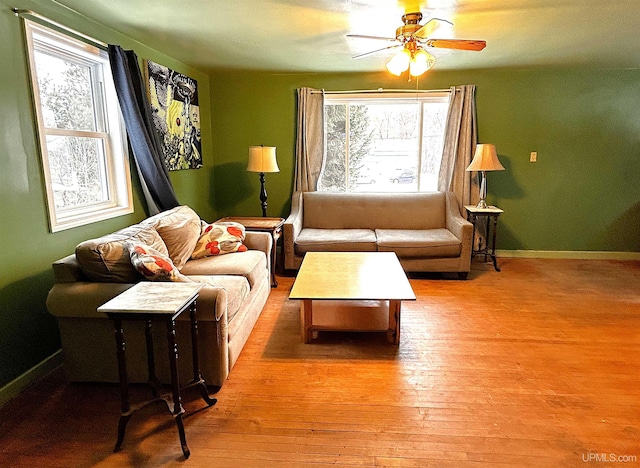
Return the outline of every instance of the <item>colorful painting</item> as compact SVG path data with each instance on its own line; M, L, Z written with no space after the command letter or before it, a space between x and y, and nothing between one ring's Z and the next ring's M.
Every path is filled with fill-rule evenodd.
M197 81L187 76L146 59L147 84L154 125L160 135L165 163L169 170L192 169L202 167L200 116L199 110Z

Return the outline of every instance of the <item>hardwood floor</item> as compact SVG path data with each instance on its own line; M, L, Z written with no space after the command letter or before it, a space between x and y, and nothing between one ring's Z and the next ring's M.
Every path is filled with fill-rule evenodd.
M183 460L175 424L162 405L152 406L132 416L121 453L112 453L119 413L119 391L116 385L68 384L57 370L0 410L0 466L58 467L187 466L257 467L266 466L484 466L613 466L615 461L631 467L640 463L640 262L531 259L500 259L501 273L493 271L492 265L475 263L467 281L415 274L410 281L419 300L403 304L400 347L387 343L385 334L322 333L312 345L301 343L298 303L287 298L294 279L282 276L231 375L218 395L218 405L205 410L196 392L185 394L185 429L192 457ZM135 387L131 399L145 395L146 389Z

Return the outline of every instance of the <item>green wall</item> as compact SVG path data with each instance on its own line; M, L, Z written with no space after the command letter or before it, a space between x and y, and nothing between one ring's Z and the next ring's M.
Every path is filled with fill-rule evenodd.
M12 13L11 7L30 9L104 42L120 44L124 49L134 49L141 59L148 58L189 75L198 81L202 120L203 150L204 168L196 170L171 172L171 178L181 203L191 205L203 218L211 218L214 212L209 182L213 167L208 76L177 61L87 19L78 17L48 1L19 1L0 0L0 108L0 330L0 388L54 353L60 346L56 320L47 313L45 305L46 296L53 283L51 262L72 253L76 245L83 240L105 234L143 219L145 215L136 174L132 174L134 179L135 212L129 215L53 234L49 232L43 181L40 168L21 20Z
M440 71L435 68L418 83L420 89L439 89L461 84L476 84L479 142L495 143L505 170L488 174L488 201L506 210L500 219L498 248L513 250L574 251L640 251L640 146L640 70L555 69ZM289 210L294 170L295 131L295 89L304 86L334 90L393 88L416 88L416 83L382 73L356 74L292 74L227 71L211 71L215 171L214 186L216 210L225 214L260 215L258 175L245 172L247 147L252 144L276 145L280 174L266 174L270 216L286 216ZM538 151L538 163L529 163L530 151Z
M640 183L640 160L640 70L561 69L442 71L435 69L419 82L419 88L430 89L476 83L480 142L495 143L506 171L489 174L489 201L503 208L498 243L500 249L640 251ZM260 215L258 175L245 172L248 146L256 144L276 145L281 173L266 174L270 215L287 216L293 182L295 135L295 89L304 86L333 90L413 87L417 84L382 73L354 74L314 74L220 71L201 72L148 47L45 0L21 0L19 5L101 40L134 49L140 58L151 59L198 79L202 124L204 168L170 173L180 202L192 206L205 220L227 215ZM80 241L108 233L146 217L134 173L135 214L53 234L48 231L45 198L38 154L20 20L10 10L16 2L0 0L0 214L0 388L60 349L56 321L46 312L45 297L53 283L50 263L70 253ZM528 163L529 152L539 151L539 163Z

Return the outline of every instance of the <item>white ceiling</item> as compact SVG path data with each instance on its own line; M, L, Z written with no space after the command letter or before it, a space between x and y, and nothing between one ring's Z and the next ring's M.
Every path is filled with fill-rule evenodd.
M561 64L635 68L640 67L640 0L440 0L422 1L398 0L163 0L53 0L196 68L233 68L280 71L343 72L380 70L393 52L388 51L355 60L351 56L387 46L386 42L363 39L347 38L346 33L394 37L396 28L402 25L401 17L405 12L422 11L424 18L438 17L450 20L455 26L439 28L431 37L487 40L487 48L480 52L435 50L437 69L540 66Z

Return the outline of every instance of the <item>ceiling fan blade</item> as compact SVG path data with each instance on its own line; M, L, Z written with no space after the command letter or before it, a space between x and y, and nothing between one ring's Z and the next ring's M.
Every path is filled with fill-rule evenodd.
M469 40L447 39L427 39L424 44L429 47L464 50L477 51L483 50L486 46L486 41L480 40Z
M395 41L398 39L394 38L390 38L377 36L362 35L352 34L347 34L346 37L358 38L367 39L381 40L390 41Z
M425 39L431 35L438 27L438 21L445 22L451 25L454 25L449 21L444 19L436 18L431 18L419 29L413 35L418 38Z
M360 58L377 53L383 51L399 47L403 46L401 45L403 44L398 44L396 45L390 46L383 48L375 50L361 54L353 56L352 58L355 59Z

